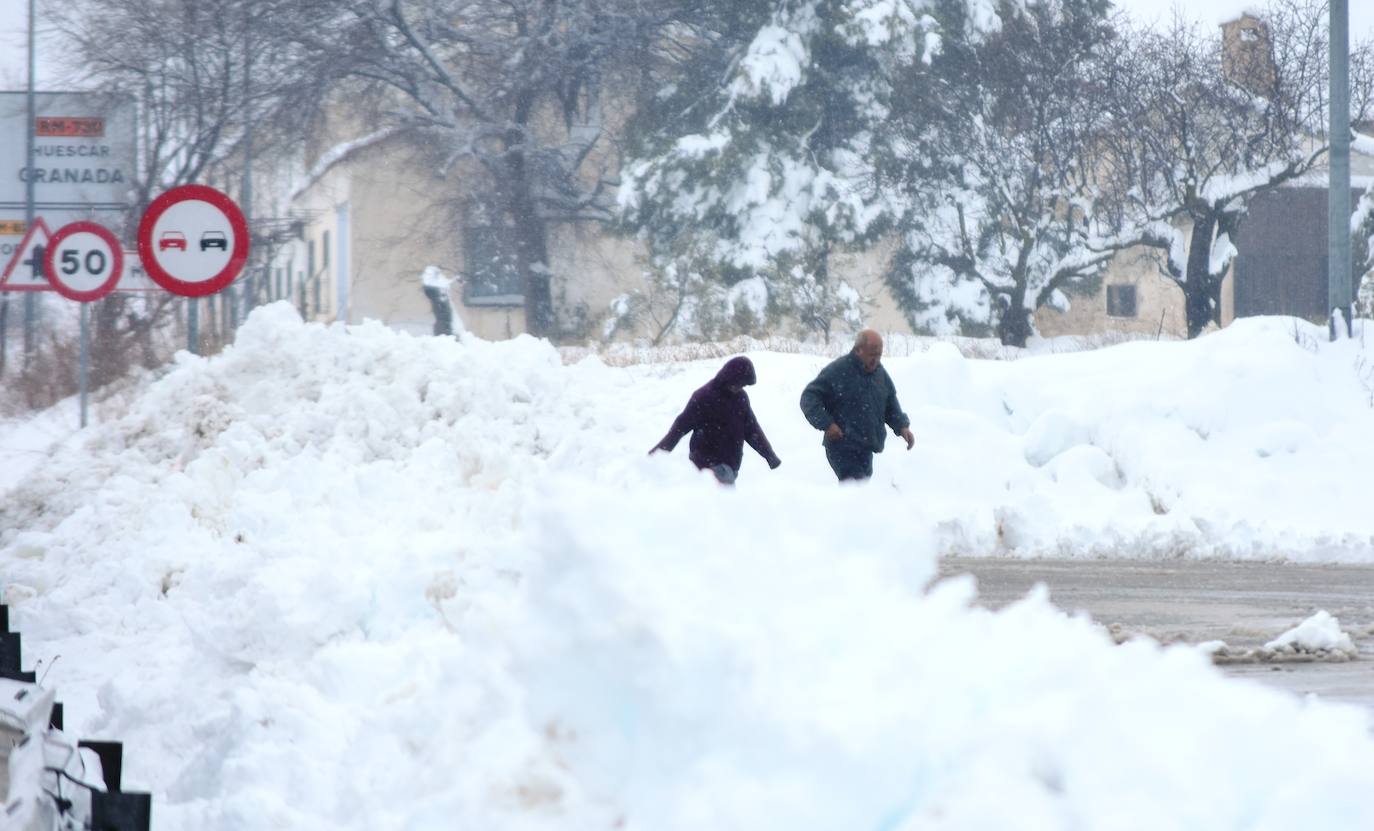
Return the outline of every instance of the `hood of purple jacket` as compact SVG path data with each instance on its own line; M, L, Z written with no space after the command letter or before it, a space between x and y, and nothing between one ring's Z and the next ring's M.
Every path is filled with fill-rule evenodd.
M755 384L757 379L754 367L750 359L743 356L738 356L727 361L709 384L723 390L731 385L746 386Z

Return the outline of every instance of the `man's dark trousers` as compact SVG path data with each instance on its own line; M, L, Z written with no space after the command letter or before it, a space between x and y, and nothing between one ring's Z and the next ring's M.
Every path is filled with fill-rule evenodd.
M825 441L824 446L827 460L839 481L854 480L865 480L871 478L873 470L873 452L858 444L843 439L837 442Z

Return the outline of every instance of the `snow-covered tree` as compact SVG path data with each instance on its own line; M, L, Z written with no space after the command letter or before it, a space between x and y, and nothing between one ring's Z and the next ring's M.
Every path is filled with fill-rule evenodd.
M830 300L850 298L853 290L843 286L821 288L828 278L816 269L818 256L846 244L863 242L895 224L904 209L876 181L873 136L891 116L894 98L914 68L929 62L947 40L975 38L999 25L993 3L982 0L756 0L735 4L736 14L719 18L727 27L697 31L685 44L682 77L643 111L632 134L631 157L624 168L620 204L625 223L644 237L658 257L684 249L683 239L736 279L763 273L777 302L795 305L794 289ZM812 316L817 324L848 307L848 301ZM809 271L809 280L793 280L798 268Z
M699 340L721 340L740 334L754 334L748 328L763 317L767 297L760 299L747 290L757 287L757 281L741 280L731 283L720 278L718 264L701 255L701 247L687 246L666 256L655 257L645 270L643 286L614 299L602 329L602 338L608 340L622 332L642 332L647 334L654 344ZM741 287L743 304L736 305L736 287ZM737 307L743 314L736 317ZM759 300L752 306L750 300Z
M760 335L796 326L798 337L819 334L828 342L837 323L849 331L862 328L862 298L844 282L827 279L828 264L825 250L818 251L811 263L793 255L784 255L766 269L752 273L737 271L724 277L720 263L704 253L712 246L701 244L703 235L683 236L683 249L654 255L645 272L645 286L614 299L601 332L605 340L625 331L646 331L656 345L666 341L720 340L739 335Z
M299 132L282 128L282 113L291 112L318 93L314 79L292 74L279 29L267 21L290 18L291 0L223 0L211 7L193 0L72 0L51 8L65 48L64 61L81 86L138 97L141 124L139 177L134 183L138 215L157 192L183 183L203 181L226 172L239 173L248 121L253 121L256 150L267 154L299 138Z
M1256 54L1240 58L1223 48L1222 37L1178 17L1165 30L1139 29L1125 36L1117 68L1122 80L1112 111L1129 129L1115 133L1110 154L1123 225L1139 229L1140 242L1163 253L1164 269L1184 293L1189 337L1219 321L1221 284L1236 253L1233 240L1250 199L1292 181L1314 169L1325 153L1327 68L1326 9L1323 0L1279 0L1262 15L1263 27L1244 40ZM1352 49L1353 88L1367 88L1368 46ZM1367 94L1351 95L1355 107L1368 107ZM1368 112L1355 112L1356 123Z
M1355 206L1351 222L1352 242L1352 278L1364 315L1374 314L1374 282L1368 278L1374 273L1374 188L1366 188Z
M1116 127L1103 103L1109 79L1102 56L1114 45L1105 0L1032 0L1020 14L1003 5L1001 30L978 43L950 44L910 88L917 91L908 104L894 109L887 152L879 155L890 183L913 206L900 228L902 244L886 279L916 330L984 334L994 330L1004 344L1023 346L1032 331L1031 313L1042 305L1066 306L1069 294L1097 291L1099 271L1123 240L1100 209L1103 196L1094 163L1101 134Z

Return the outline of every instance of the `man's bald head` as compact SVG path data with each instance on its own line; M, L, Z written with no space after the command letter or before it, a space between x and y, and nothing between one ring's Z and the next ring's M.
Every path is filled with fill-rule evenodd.
M883 339L874 329L864 329L857 334L852 352L858 357L866 373L871 373L877 370L883 349Z

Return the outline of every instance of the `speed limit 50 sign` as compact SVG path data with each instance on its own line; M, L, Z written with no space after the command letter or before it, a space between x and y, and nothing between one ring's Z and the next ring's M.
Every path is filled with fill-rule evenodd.
M63 296L79 302L89 302L100 298L114 290L123 269L123 254L120 244L112 232L97 223L86 221L77 221L64 226L51 236L44 257L44 274L54 289Z

